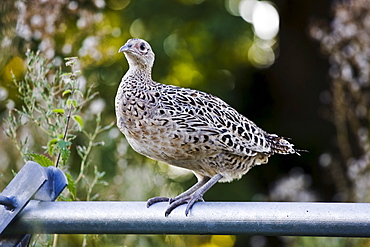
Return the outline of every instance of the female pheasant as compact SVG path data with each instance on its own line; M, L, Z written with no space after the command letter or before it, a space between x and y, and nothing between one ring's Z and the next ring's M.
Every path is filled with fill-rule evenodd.
M182 204L188 203L185 213L187 216L195 201L204 201L202 197L216 182L228 182L240 178L254 166L267 163L268 157L276 153L281 154L298 154L297 150L285 139L274 134L269 134L217 97L200 91L169 85L160 84L152 80L151 72L155 57L150 45L142 39L130 39L118 52L123 52L129 64L129 69L122 79L115 100L115 105L118 127L134 150L143 155L168 164L192 170L198 179L197 183L186 191L174 198L156 197L148 200L147 207L157 202L169 201L169 206L164 214L168 216L174 208Z

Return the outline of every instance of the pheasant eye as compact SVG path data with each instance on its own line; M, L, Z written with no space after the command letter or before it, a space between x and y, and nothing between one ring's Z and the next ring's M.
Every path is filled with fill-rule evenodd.
M145 49L145 45L146 44L142 43L139 48L140 48L141 51L144 51Z

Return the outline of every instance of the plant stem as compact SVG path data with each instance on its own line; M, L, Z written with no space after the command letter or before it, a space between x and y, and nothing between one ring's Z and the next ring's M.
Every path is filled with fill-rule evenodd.
M69 109L68 115L67 116L67 120L64 132L63 140L64 142L66 138L68 133L69 125L71 117L72 109L72 104ZM55 167L58 167L61 155L61 150L58 154L57 161L56 159Z
M54 234L53 237L53 247L57 247L58 238L58 234Z
M87 158L93 146L93 141L94 141L96 137L99 132L98 131L99 126L97 123L97 126L92 136L89 136L89 143L87 147L86 151L82 159L80 167L80 172L76 180L75 181L76 184L81 180L84 175L84 171L87 160Z

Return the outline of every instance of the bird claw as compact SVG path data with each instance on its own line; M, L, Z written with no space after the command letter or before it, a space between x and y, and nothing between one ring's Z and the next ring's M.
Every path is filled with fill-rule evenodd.
M194 204L198 201L200 201L204 202L204 200L202 196L203 195L198 192L200 191L197 191L195 192L191 195L190 200L189 200L185 211L185 215L188 216L188 215L190 211L190 210Z
M168 207L165 212L165 216L167 217L173 210L179 206L187 203L188 204L185 211L185 215L188 216L190 210L195 203L195 202L199 201L204 202L204 201L203 197L199 194L197 193L193 193L195 194L178 198L158 197L150 198L147 202L146 206L149 207L155 203L160 202L169 202L170 205Z
M211 178L207 178L200 181L192 187L178 196L174 198L160 197L156 197L152 198L147 201L147 207L148 207L157 202L165 202L163 201L169 202L169 205L165 212L166 217L177 207L183 204L188 204L185 211L187 217L190 211L190 210L194 204L198 201L204 202L203 196L205 192L209 190L214 184L222 178L222 175L217 174Z
M166 218L176 207L177 207L183 204L188 203L189 199L190 201L190 196L185 196L187 197L182 197L177 199L173 198L170 199L170 204L166 210L165 213Z
M152 198L151 198L148 200L146 205L147 207L148 208L155 203L160 202L169 202L171 199L167 197L154 197Z
M178 198L171 198L169 202L170 202L170 204L165 213L166 218L173 210L179 206L187 203L187 206L185 212L185 214L187 217L192 207L197 201L200 201L205 202L201 194L195 192L191 195Z

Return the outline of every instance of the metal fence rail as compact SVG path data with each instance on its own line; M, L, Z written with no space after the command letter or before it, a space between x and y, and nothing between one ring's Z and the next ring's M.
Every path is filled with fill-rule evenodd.
M7 229L6 233L18 234L22 233L46 233L69 234L85 233L106 234L234 234L258 235L335 236L358 237L370 237L370 203L329 203L257 202L216 202L196 203L187 218L184 213L185 206L178 207L166 218L164 214L167 203L158 203L146 209L145 202L47 202L31 201L21 213L15 222Z

